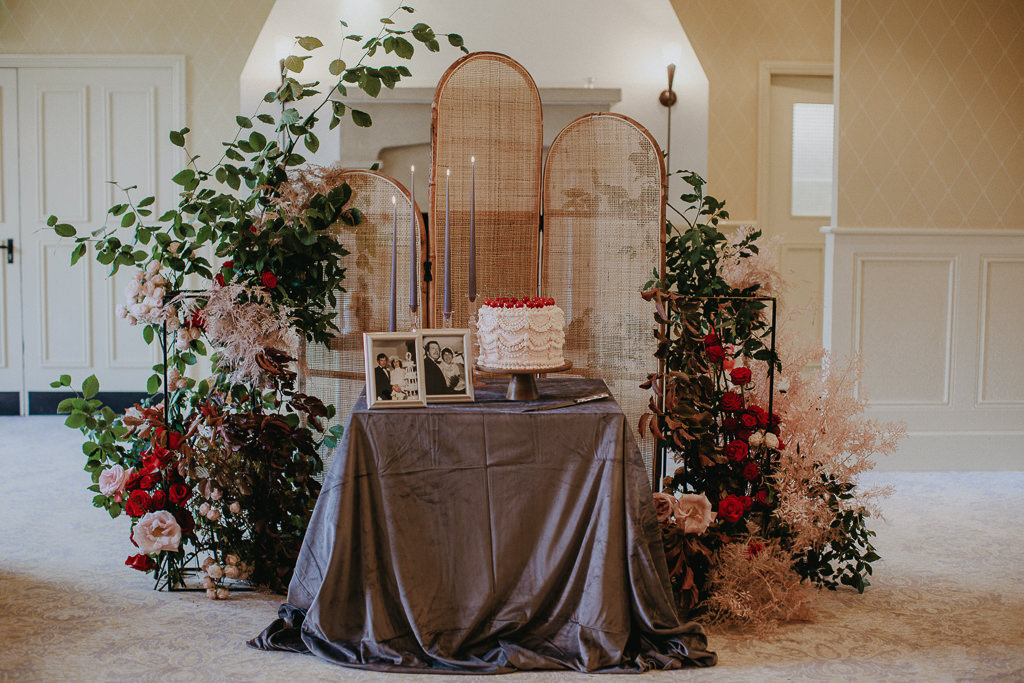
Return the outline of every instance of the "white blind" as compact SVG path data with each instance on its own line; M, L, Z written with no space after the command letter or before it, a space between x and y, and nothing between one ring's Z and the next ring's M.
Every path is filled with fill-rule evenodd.
M833 104L793 103L791 210L792 216L831 216L833 158Z

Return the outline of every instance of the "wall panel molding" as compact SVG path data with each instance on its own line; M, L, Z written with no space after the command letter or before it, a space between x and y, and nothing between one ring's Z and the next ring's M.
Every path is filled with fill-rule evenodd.
M861 352L866 367L861 386L868 399L867 417L883 420L903 420L908 427L908 437L894 456L880 460L879 468L893 470L1024 469L1024 454L1019 445L1024 434L1024 368L1019 359L1024 330L1024 230L925 230L823 227L825 238L825 291L824 310L826 347L838 358Z

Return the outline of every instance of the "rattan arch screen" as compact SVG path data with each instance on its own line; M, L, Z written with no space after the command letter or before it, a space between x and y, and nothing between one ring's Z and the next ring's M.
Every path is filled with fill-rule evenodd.
M348 226L338 221L332 228L339 241L350 251L344 284L346 292L339 293L335 322L340 331L329 345L309 344L301 351L306 366L301 377L302 390L334 405L338 412L331 424L344 424L365 383L363 357L362 332L388 331L390 312L390 287L394 208L392 197L397 199L398 230L396 272L396 330L403 331L412 328L409 301L411 216L410 211L410 193L402 184L387 176L372 171L354 170L345 173L340 180L348 183L352 190L350 205L362 211L363 219L358 226ZM417 282L423 281L419 272L426 236L421 212L416 208L417 240ZM423 293L418 286L418 303L417 326L421 325ZM322 453L327 467L331 453Z
M440 327L443 301L446 170L450 169L450 210L453 322L456 327L468 325L468 278L471 157L475 157L475 215L477 296L536 296L539 249L540 184L542 151L542 114L540 97L533 79L521 65L505 55L483 52L468 55L455 62L439 81L432 109L432 156L430 201L431 247L434 265L430 313L435 325Z
M575 364L572 372L605 379L622 407L633 429L648 404L650 393L638 387L656 369L653 307L643 301L639 293L655 272L663 271L666 174L661 150L648 131L630 118L612 113L594 113L575 119L554 139L547 156L544 180L544 230L541 290L565 310L567 321L565 356ZM648 437L640 444L649 473L654 459L654 441Z

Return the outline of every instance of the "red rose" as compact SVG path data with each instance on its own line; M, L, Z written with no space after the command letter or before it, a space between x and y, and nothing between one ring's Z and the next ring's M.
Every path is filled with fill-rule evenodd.
M184 508L180 508L172 513L179 525L183 536L191 535L195 528L195 521L191 512Z
M268 271L264 271L261 276L261 281L263 285L269 289L274 289L276 286L278 281L276 277L272 272Z
M751 431L746 429L736 431L736 438L745 442L749 442L749 439L751 435Z
M764 544L758 541L752 541L748 544L747 553L747 558L754 558L764 550Z
M749 481L754 481L759 477L760 473L757 464L753 462L750 462L745 465L743 472L743 477Z
M222 264L221 269L233 269L233 259L227 261Z
M735 431L739 426L739 421L735 417L726 417L723 421L723 429L727 431Z
M744 511L749 510L753 505L753 500L751 497L743 495L745 496L736 496L742 505Z
M751 372L748 368L742 367L736 367L730 373L730 378L733 383L739 385L743 385L751 381Z
M726 392L721 399L721 406L724 411L738 411L743 409L743 399L740 394L733 392Z
M205 331L206 322L205 317L200 310L195 311L189 319L187 324L189 327L198 328Z
M725 446L724 453L728 459L734 462L738 462L742 460L748 455L749 449L747 444L742 441L735 440L730 442Z
M173 483L169 489L169 497L172 502L180 505L186 502L192 496L192 492L188 486L182 483Z
M142 460L143 471L147 473L153 473L164 468L170 463L173 458L172 454L166 449L160 446L154 446L148 453L144 452Z
M713 345L706 348L706 352L709 359L713 362L720 363L725 357L725 353L723 348L718 345Z
M129 496L125 504L124 509L127 514L132 517L140 517L148 512L151 499L149 495L146 491L139 489L135 489Z
M718 516L729 522L736 522L741 518L744 512L744 508L742 503L736 495L729 495L720 501L718 507Z
M214 279L217 284L222 287L226 285L225 280L222 274L218 273L215 277Z
M704 336L703 341L706 347L709 347L719 345L719 338L715 333L711 332Z
M754 406L751 411L755 416L757 420L759 427L763 428L767 426L769 421L768 415L763 409L758 406Z
M752 429L756 427L758 423L757 417L749 412L746 412L740 415L739 419L743 426L749 429Z
M148 491L155 487L160 482L160 474L153 472L144 474L139 480L139 489Z
M151 510L160 510L164 508L167 498L167 494L161 490L157 490L152 493L150 503Z
M170 450L178 450L184 441L184 436L179 432L173 431L168 433L167 446Z
M125 565L140 571L149 571L155 568L156 564L154 560L148 556L143 554L138 554L128 557L125 562Z
M767 505L768 494L767 490L758 490L754 496L754 500L758 503L762 505Z

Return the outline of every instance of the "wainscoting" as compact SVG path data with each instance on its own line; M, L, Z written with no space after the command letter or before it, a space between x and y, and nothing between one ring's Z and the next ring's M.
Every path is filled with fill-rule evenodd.
M866 366L858 391L867 393L869 418L906 421L909 436L895 455L879 460L879 470L991 470L1024 469L1024 264L1024 231L839 228L825 228L824 344L838 357L861 352Z

